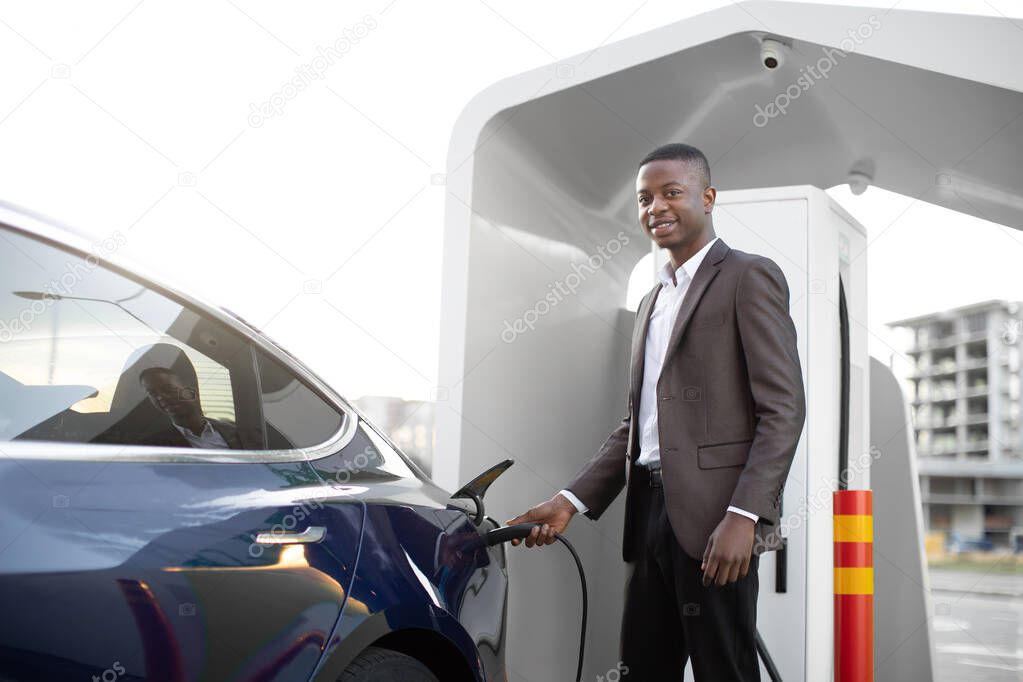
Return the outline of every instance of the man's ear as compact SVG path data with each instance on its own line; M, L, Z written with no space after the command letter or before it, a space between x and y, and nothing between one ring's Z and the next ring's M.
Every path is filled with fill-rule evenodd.
M712 186L709 186L703 190L703 201L705 214L709 214L712 213L716 199L716 188Z

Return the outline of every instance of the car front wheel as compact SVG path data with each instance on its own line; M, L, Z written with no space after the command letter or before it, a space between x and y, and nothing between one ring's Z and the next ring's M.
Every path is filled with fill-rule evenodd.
M355 658L340 676L338 682L439 682L438 678L424 665L416 659L402 653L378 647L369 647Z

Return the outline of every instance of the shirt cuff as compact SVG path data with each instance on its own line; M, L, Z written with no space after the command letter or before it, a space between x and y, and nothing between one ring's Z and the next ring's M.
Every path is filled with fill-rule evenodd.
M567 498L576 508L579 513L585 513L589 508L581 502L572 492L566 489L561 489L560 494Z
M751 519L755 523L759 520L759 516L750 512L741 509L734 506L728 506L727 511L729 511L737 513Z

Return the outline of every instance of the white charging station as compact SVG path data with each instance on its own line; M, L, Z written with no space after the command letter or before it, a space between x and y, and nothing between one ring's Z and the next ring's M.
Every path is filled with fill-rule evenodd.
M778 554L766 554L760 571L759 630L785 681L834 680L832 494L837 487L843 363L838 281L841 274L848 312L848 489L874 489L874 680L930 680L935 662L917 477L906 401L890 369L866 356L866 243L862 229L820 189L847 183L858 193L873 186L1015 228L1023 228L1023 117L1023 46L1004 17L787 2L744 0L504 79L483 90L467 105L453 128L445 178L445 231L434 479L450 491L505 457L517 463L488 493L487 511L501 522L555 493L590 458L626 412L629 349L635 313L625 307L630 274L651 247L635 219L635 163L656 146L672 141L694 144L708 156L719 197L714 226L731 246L774 258L787 276L808 400L807 423L783 497L785 592L777 592ZM566 679L572 672L581 602L572 563L554 546L541 550L511 549L508 642L509 679ZM623 680L617 654L625 569L621 559L622 494L596 523L576 519L567 532L586 565L591 606L585 678Z

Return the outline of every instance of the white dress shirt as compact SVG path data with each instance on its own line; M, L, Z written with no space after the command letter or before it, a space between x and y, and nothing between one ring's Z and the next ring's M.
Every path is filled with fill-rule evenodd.
M213 427L208 419L204 419L204 425L202 431L199 435L194 434L189 428L180 426L172 421L173 426L182 434L192 447L208 449L228 449L229 446L222 436Z
M655 468L659 466L660 458L656 388L666 353L669 339L682 302L691 282L710 248L717 241L717 236L675 270L670 260L657 272L662 287L655 300L650 317L645 343L644 368L641 386L638 417L640 453L636 461L639 465ZM588 509L571 491L561 490L562 494L582 513ZM730 505L727 510L746 516L756 522L759 516Z

